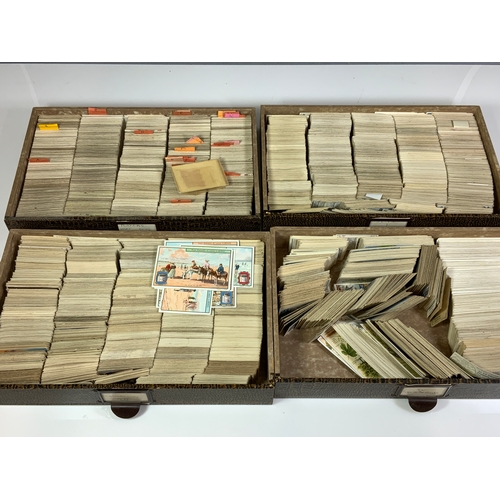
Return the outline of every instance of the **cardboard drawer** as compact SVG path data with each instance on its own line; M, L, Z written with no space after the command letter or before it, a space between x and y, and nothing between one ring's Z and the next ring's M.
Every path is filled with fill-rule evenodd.
M2 310L7 293L5 285L12 275L20 239L24 235L50 236L54 234L71 237L81 236L95 238L117 239L125 237L129 239L146 239L179 238L188 240L196 238L211 239L250 239L263 241L265 249L264 272L262 290L263 297L262 326L263 334L258 371L248 384L137 384L132 381L106 384L0 384L0 404L9 405L70 405L109 404L113 407L134 407L143 404L272 404L274 391L272 381L273 366L274 362L272 336L272 311L270 289L270 267L269 234L260 232L155 232L133 231L128 232L108 231L61 231L16 229L10 231L2 260L0 275L1 286L0 293L0 310ZM196 328L197 316L193 316L193 328ZM36 331L36 321L32 326Z
M409 105L401 106L390 105L376 106L318 105L263 105L260 110L262 175L263 230L276 226L398 226L418 227L473 226L478 227L500 225L500 186L499 165L487 128L483 115L479 106L413 106ZM382 212L379 214L355 212L351 213L286 213L282 211L269 211L269 203L267 166L267 144L266 139L267 121L268 115L294 115L314 113L374 113L376 112L416 112L420 113L439 112L459 112L472 113L476 121L490 167L493 180L494 196L495 202L492 214L476 214L458 213L448 214L400 213ZM474 182L473 172L470 181Z
M341 362L316 341L310 343L302 342L292 335L280 335L279 329L277 272L288 252L289 237L293 235L321 236L339 234L413 235L420 234L429 235L435 238L442 237L498 237L500 246L500 228L438 228L434 227L416 228L319 227L315 228L293 227L272 227L271 232L272 263L273 331L275 351L275 398L405 398L418 404L429 399L434 404L438 398L469 399L500 399L500 379L465 379L459 378L439 379L435 378L421 379L406 379L362 378L355 375ZM444 353L449 356L451 352L447 338L449 321L431 328L424 314L418 313L418 306L410 311L415 322L413 326Z
M253 187L251 212L246 215L231 215L228 210L216 215L155 215L142 213L139 205L132 215L130 210L127 215L120 215L119 211L112 215L96 214L77 215L57 214L48 215L41 208L33 215L19 215L18 208L23 192L33 142L39 118L49 115L74 116L87 116L91 108L75 107L38 107L33 108L5 216L5 222L9 229L39 229L112 230L121 229L194 231L223 230L245 231L261 229L261 207L258 150L257 145L257 132L254 108L239 108L239 112L251 118L251 130L252 142L251 146L253 167ZM110 107L103 110L107 115L125 115L150 114L171 117L180 112L186 112L177 108L157 107ZM224 111L224 108L191 108L187 111L194 116L217 116L218 111ZM123 149L123 130L122 137L118 159ZM57 188L64 190L67 195L68 188Z

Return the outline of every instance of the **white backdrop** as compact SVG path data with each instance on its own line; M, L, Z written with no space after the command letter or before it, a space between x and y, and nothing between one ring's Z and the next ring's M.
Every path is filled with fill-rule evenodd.
M495 149L500 152L500 65L152 65L40 64L0 65L0 212L4 215L31 110L35 106L225 106L258 107L263 104L419 104L464 104L481 106ZM474 401L442 400L429 414L415 414L404 401L385 400L276 400L273 406L256 407L176 406L148 407L139 418L121 422L106 407L24 407L0 406L0 436L140 435L155 436L401 436L500 436L500 400ZM7 235L7 228L0 224L0 248L4 246ZM322 421L335 423L327 427L317 425L319 414Z

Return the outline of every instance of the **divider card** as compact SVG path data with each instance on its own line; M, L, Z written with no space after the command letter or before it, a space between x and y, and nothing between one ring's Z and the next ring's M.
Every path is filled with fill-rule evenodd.
M152 284L153 288L200 288L214 290L227 290L231 289L233 270L233 249L227 247L201 246L188 246L182 247L176 246L168 247L159 245L156 260Z

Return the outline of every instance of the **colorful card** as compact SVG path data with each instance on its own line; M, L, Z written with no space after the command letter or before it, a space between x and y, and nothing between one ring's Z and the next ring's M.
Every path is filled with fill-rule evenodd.
M233 253L234 249L229 247L201 246L158 246L152 285L155 288L196 288L216 290L228 290L232 288Z
M232 290L222 291L212 291L212 308L225 308L236 307L236 289Z
M233 287L253 287L254 279L253 281L254 265L254 247L243 247L239 246L234 249L234 259L233 282Z
M205 289L193 289L183 288L179 289L169 288L165 288L160 291L162 296L161 298L159 312L164 313L179 313L202 314L211 314L212 300L212 291Z

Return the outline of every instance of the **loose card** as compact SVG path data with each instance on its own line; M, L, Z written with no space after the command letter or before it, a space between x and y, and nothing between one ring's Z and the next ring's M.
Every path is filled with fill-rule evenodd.
M159 246L156 259L152 285L155 288L199 288L215 290L230 290L232 282L233 256L233 249L220 247L213 247L201 246L171 247Z
M227 308L236 307L236 289L232 290L222 291L212 291L212 308Z
M177 313L211 314L212 300L212 290L184 288L177 289L169 288L165 288L159 292L161 292L162 296L161 298L159 312L164 313L168 312ZM221 293L225 292L217 292Z
M234 249L234 258L233 287L243 287L252 288L254 282L253 278L254 266L254 247L245 247L239 246Z

